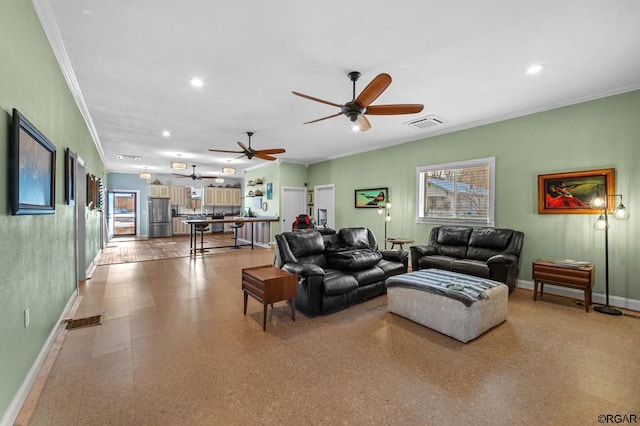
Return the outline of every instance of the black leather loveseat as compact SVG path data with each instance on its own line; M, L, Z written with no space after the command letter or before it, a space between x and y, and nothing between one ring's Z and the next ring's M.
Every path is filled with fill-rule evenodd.
M298 285L296 299L296 308L309 315L324 314L337 311L380 295L386 293L385 281L388 277L406 272L408 265L408 252L399 250L379 251L375 235L366 228L343 228L336 233L324 235L314 230L306 230L294 232L286 232L276 235L275 265L298 275Z
M522 232L509 229L501 229L486 227L437 226L431 229L427 246L410 246L411 254L412 270L434 268L487 278L507 284L511 293L515 288L518 271L518 264L524 236Z

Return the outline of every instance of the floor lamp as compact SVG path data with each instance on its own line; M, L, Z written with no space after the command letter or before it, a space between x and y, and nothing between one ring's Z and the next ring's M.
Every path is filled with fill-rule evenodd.
M608 211L608 202L610 198L617 199L615 198L620 197L620 202L613 212L612 214L615 220L628 220L630 216L629 212L622 203L622 195L618 194L605 194L603 198L598 197L592 201L592 205L598 208L602 207L603 211L594 224L594 229L605 232L605 266L606 302L604 306L597 306L593 309L598 312L610 315L622 315L621 311L610 306L609 303L609 260L608 237L608 233L609 223L607 209Z
M378 214L381 215L386 212L384 226L384 248L387 249L387 225L391 220L390 211L391 205L390 201L388 201L382 206L379 205L378 210Z

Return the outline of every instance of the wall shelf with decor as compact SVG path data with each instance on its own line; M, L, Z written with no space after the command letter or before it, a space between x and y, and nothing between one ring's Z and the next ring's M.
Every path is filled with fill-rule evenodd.
M257 179L255 180L250 180L248 181L246 186L256 186L264 184L262 179Z

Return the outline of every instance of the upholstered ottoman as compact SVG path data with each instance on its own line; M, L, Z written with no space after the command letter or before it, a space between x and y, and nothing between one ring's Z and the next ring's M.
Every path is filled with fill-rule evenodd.
M466 343L507 319L508 287L504 284L495 281L437 269L425 269L388 278L386 282L388 311Z

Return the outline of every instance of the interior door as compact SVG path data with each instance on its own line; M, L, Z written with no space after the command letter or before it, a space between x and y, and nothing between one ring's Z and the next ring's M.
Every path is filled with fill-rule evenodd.
M292 231L292 225L298 215L306 212L307 190L303 187L282 187L281 226L281 232Z
M86 205L87 201L86 196L86 169L84 160L78 156L77 162L76 177L76 238L77 280L86 280L86 246L85 242L86 236Z
M329 185L320 185L314 187L314 202L315 214L317 215L320 209L326 211L327 225L328 228L336 229L335 214L335 185L331 184Z

